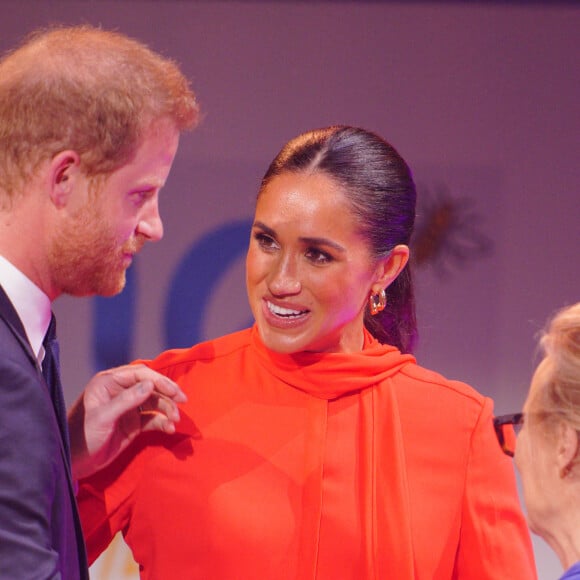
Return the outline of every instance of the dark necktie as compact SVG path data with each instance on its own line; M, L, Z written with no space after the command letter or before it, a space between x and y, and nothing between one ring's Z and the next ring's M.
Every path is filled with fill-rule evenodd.
M51 319L43 344L45 351L45 356L42 365L42 369L43 375L50 389L51 398L59 426L61 435L66 453L67 460L70 466L70 451L67 420L65 401L60 378L59 347L58 341L56 337L56 321L53 313Z

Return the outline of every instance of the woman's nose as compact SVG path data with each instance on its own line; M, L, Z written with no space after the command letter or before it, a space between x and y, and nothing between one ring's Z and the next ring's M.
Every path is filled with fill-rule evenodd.
M281 256L274 265L269 277L269 288L273 295L279 296L290 295L295 295L301 291L301 284L295 262L290 256Z

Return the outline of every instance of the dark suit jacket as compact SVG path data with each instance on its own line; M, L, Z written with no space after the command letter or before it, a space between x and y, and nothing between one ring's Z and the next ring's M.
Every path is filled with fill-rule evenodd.
M88 578L85 550L79 523L70 469L49 392L16 311L0 285L0 578L40 580L49 579L75 580Z

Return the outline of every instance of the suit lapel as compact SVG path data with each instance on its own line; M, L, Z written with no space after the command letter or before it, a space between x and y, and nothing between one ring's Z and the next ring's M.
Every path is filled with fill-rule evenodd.
M46 390L49 403L53 405L52 399L50 393L50 387L46 382L42 373L41 367L37 359L32 350L22 323L14 307L0 284L0 316L5 322L29 358L31 363L37 371L39 376L39 382ZM66 466L66 471L72 496L74 496L74 487L70 470L70 461L68 452L66 450L62 437L60 437L60 446L62 458ZM58 425L58 420L55 413L55 419Z
M4 321L22 347L34 366L40 370L38 362L29 342L23 325L14 307L0 284L0 316Z

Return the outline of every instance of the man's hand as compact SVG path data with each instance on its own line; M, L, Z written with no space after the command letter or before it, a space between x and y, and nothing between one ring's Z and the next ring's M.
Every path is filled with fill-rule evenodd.
M88 476L108 464L142 431L158 430L170 433L175 432L175 422L179 420L178 404L186 401L186 396L176 384L166 377L141 364L122 366L98 373L93 377L69 412L68 421L70 434L73 478L78 479Z

